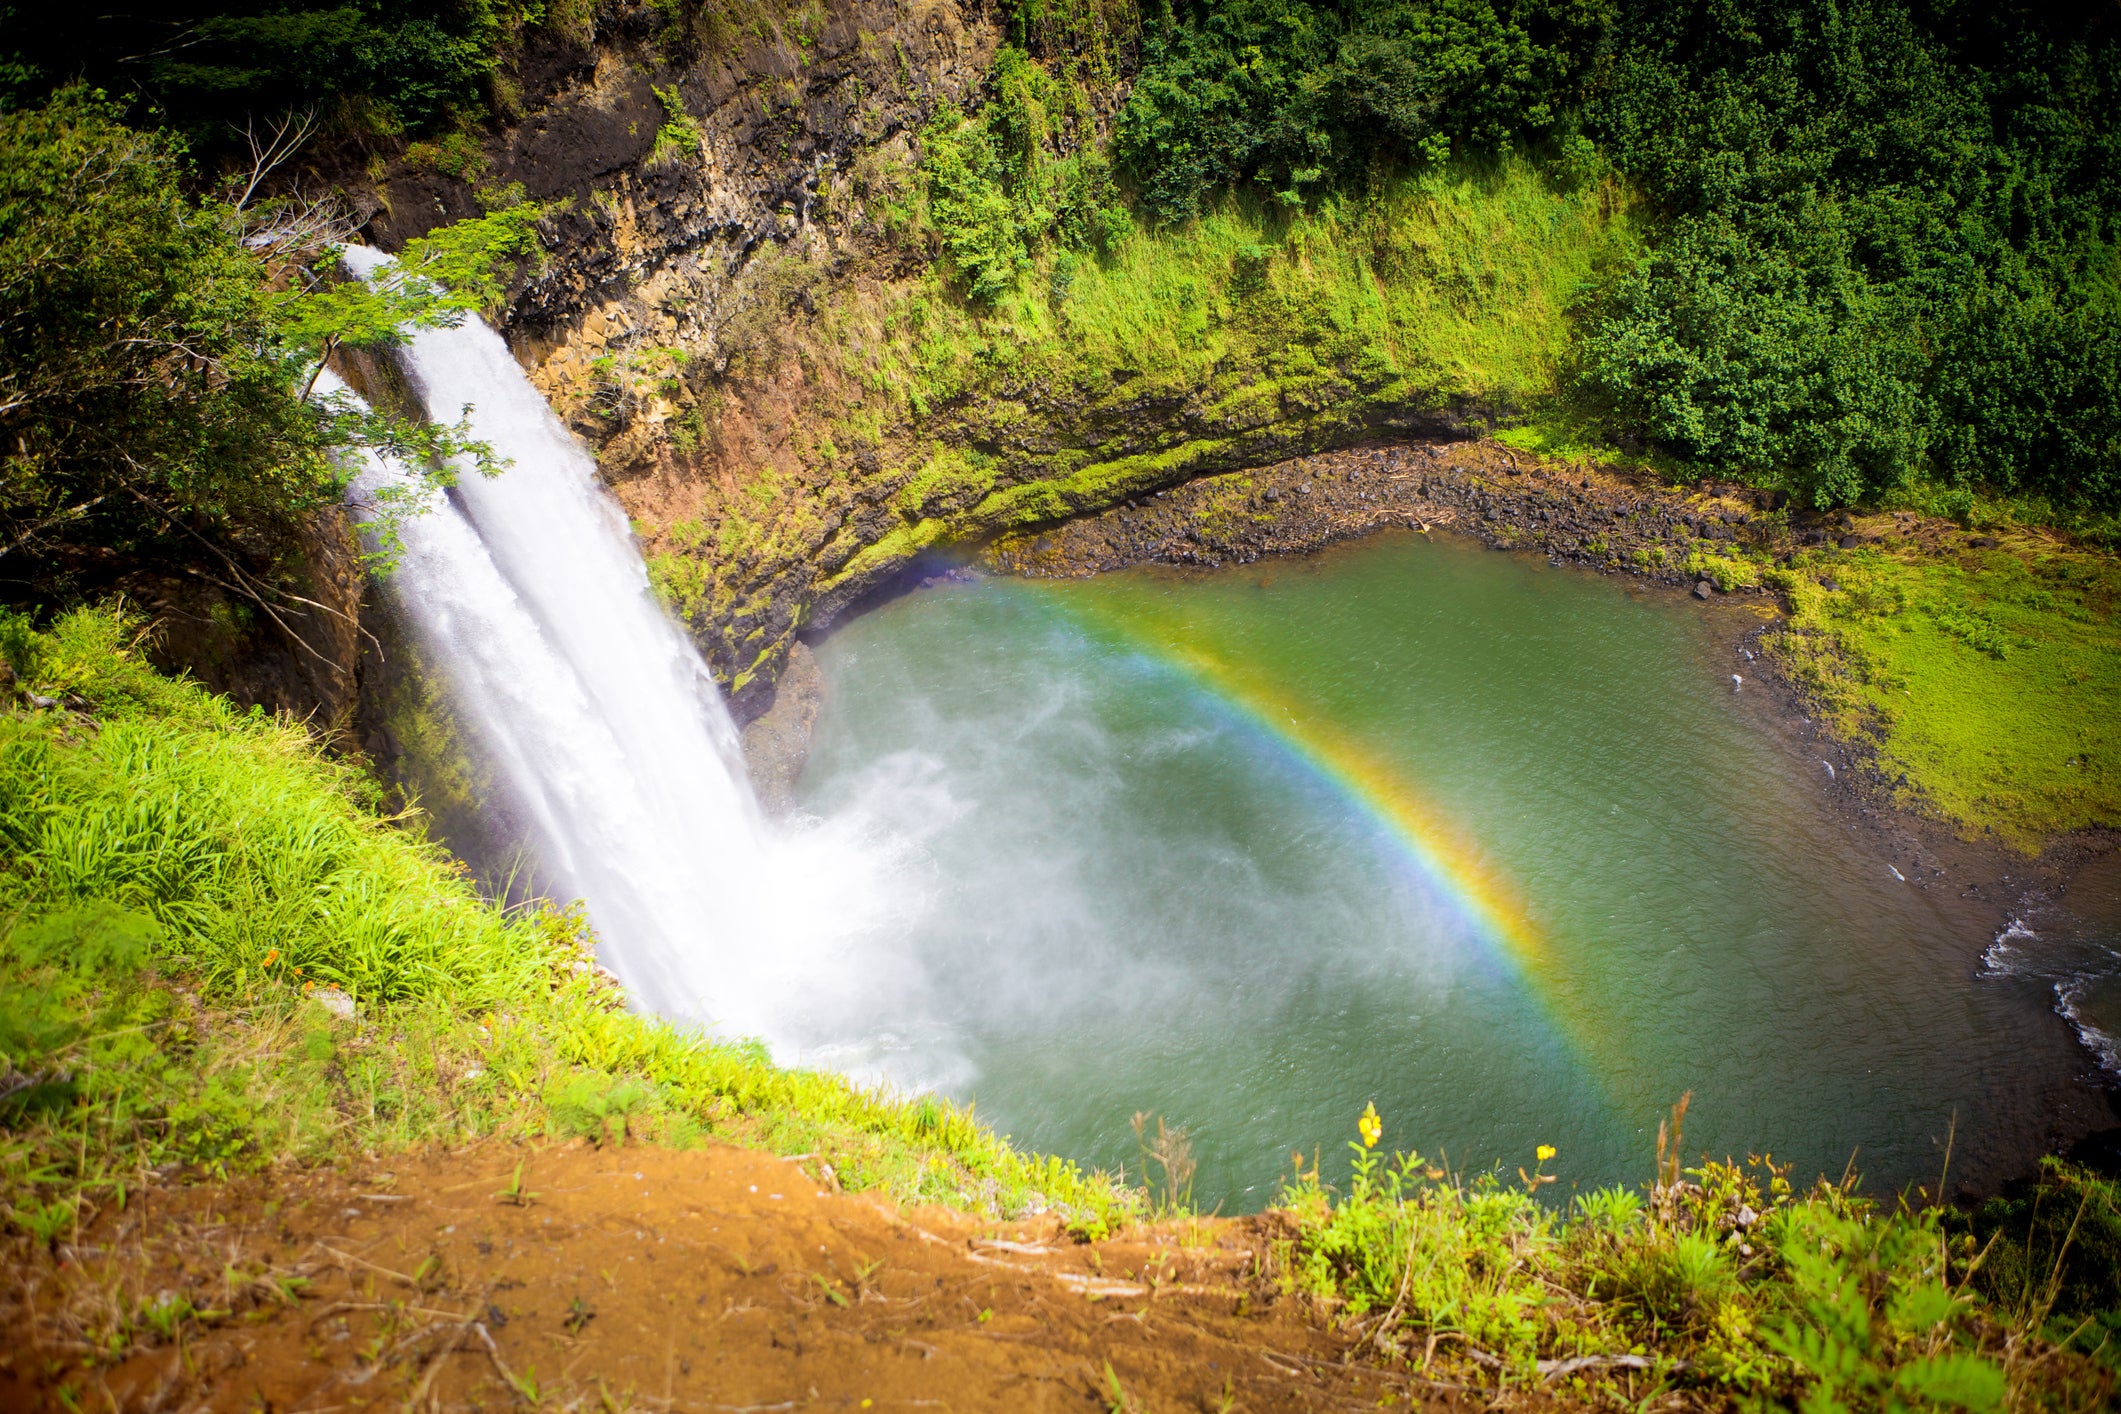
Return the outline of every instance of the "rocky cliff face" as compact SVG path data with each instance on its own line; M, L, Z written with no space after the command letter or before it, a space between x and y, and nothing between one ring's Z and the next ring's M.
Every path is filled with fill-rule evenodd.
M791 443L798 428L817 419L817 387L791 355L791 324L814 320L820 301L873 253L874 222L844 197L867 174L911 169L914 134L938 105L975 97L1000 37L981 7L952 0L836 0L828 5L759 5L750 25L672 37L651 5L607 4L574 34L534 33L513 66L520 111L477 144L417 144L340 174L368 215L367 235L386 248L480 209L514 184L525 198L560 207L544 226L551 257L518 284L501 322L520 358L556 408L591 445L651 552L671 549L673 524L718 526L717 503L778 474L794 498L826 481ZM694 615L694 628L724 684L748 689L741 704L758 711L810 605L808 560L822 545L799 539L736 567L694 556L725 590L722 613ZM857 467L880 467L873 451Z
M307 521L274 578L269 608L220 581L144 574L123 583L125 597L152 615L154 630L148 641L148 657L165 671L182 671L239 702L305 720L319 734L341 739L354 723L365 636L361 618L366 576L350 517L334 507Z
M561 415L597 450L601 469L634 520L659 583L689 624L742 718L762 710L796 640L933 548L1086 513L1194 475L1278 460L1387 426L1435 431L1455 426L1464 410L1445 400L1366 399L1383 380L1329 370L1295 388L1229 366L1181 383L1127 363L1058 380L1034 357L1012 367L1006 336L981 347L981 373L936 397L901 387L873 352L891 340L919 342L939 284L917 212L919 131L940 105L976 102L1001 38L995 18L973 0L816 0L801 7L761 4L749 26L672 40L652 7L606 4L587 30L534 36L513 67L519 112L478 143L417 145L367 165L368 233L387 248L519 187L527 199L564 204L547 222L551 258L520 282L502 322L521 361Z

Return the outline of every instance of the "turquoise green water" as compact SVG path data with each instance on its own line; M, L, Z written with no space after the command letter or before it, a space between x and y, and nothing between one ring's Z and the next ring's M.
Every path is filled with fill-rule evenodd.
M950 1091L1019 1142L1108 1167L1141 1163L1129 1117L1143 1110L1187 1129L1200 1162L1195 1198L1234 1212L1267 1204L1294 1151L1342 1153L1359 1111L1374 1100L1391 1143L1473 1169L1528 1162L1535 1144L1556 1144L1565 1186L1645 1178L1658 1114L1691 1090L1690 1151L1772 1151L1807 1174L1855 1165L1878 1185L1934 1179L1956 1113L1960 1173L2022 1163L2088 1066L2042 987L1981 978L1981 954L2003 920L1891 856L1827 807L1824 769L1786 736L1732 641L1738 624L1674 599L1460 544L1394 536L1319 558L1207 575L1138 571L1085 582L957 581L919 590L848 623L819 647L829 692L801 792L806 809L895 843L911 883L899 933L844 966L873 972L871 1020L843 1013L811 1058ZM1411 809L1442 848L1409 835Z

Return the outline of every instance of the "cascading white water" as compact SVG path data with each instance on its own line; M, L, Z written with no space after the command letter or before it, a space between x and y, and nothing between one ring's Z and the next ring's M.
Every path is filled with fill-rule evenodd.
M463 465L453 491L404 523L387 590L427 660L441 671L445 695L527 820L537 873L552 894L583 899L606 961L642 1007L766 1040L782 1055L836 1042L875 999L874 974L911 899L904 872L848 824L773 830L760 818L728 712L693 645L658 605L622 513L597 481L593 463L522 373L498 333L469 318L457 327L412 332L399 363L431 417L450 422L469 412L471 431L511 464L492 478ZM353 489L357 508L381 486L410 484L409 472L371 451ZM364 278L389 257L355 246L346 263ZM918 978L899 968L891 990L918 989Z

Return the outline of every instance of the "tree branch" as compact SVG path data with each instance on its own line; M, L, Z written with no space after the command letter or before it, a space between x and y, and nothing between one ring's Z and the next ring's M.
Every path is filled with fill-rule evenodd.
M89 511L107 499L107 492L78 504L30 528L4 547L0 547L0 559L20 548L42 532L58 525L82 518Z

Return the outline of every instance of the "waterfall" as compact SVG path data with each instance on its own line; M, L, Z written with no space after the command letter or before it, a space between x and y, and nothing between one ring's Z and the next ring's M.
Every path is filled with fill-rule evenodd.
M835 1041L876 999L861 977L877 965L879 937L908 900L857 826L775 829L761 819L727 709L697 650L657 602L622 511L600 485L591 458L555 416L493 329L471 317L456 327L411 331L398 363L431 418L460 419L510 465L491 478L463 464L451 489L400 526L401 551L385 583L388 601L441 681L450 709L510 799L492 803L526 822L532 869L544 893L584 902L601 954L639 1007L765 1039L780 1055ZM357 513L372 516L377 491L416 484L406 468L366 450L351 490ZM346 263L364 277L389 257L355 246Z

